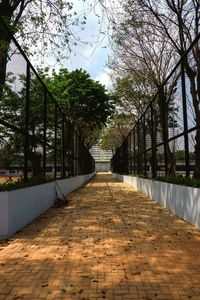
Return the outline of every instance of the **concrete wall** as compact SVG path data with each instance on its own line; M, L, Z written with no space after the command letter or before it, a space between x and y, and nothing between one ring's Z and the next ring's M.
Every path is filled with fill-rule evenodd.
M161 204L168 209L188 222L200 228L200 189L162 182L139 178L123 175L117 174L113 174L116 178L134 187L135 189L144 193L152 199Z
M76 189L82 185L92 177L96 174L94 173L92 174L82 175L74 177L71 177L67 179L57 180L57 185L55 185L58 197L61 198L62 198L62 195L60 189L62 190L62 193L67 194L71 192Z
M53 205L58 197L62 198L62 193L61 195L60 189L62 190L63 194L67 194L74 190L83 184L91 178L94 174L92 174L73 177L66 179L61 180L57 180L57 184L58 184L60 188L53 182L25 188L7 192L0 192L0 239L6 238L12 235L32 221L37 217L44 212Z

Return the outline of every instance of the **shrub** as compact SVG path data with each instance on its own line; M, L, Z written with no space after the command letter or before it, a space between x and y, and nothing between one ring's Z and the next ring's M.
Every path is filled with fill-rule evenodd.
M162 176L158 176L157 180L160 181L176 184L181 185L189 186L193 187L200 188L200 180L189 178L181 176L176 176L164 175L160 175Z
M17 181L15 182L11 180L13 179L9 179L4 183L0 184L0 191L9 191L22 188L28 187L41 184L47 183L53 181L53 178L51 177L47 177L45 178L44 176L41 176L37 177L33 177L29 178L27 182L24 182L23 178L21 178Z
M139 178L145 178L144 174L139 173L135 172L137 173L132 173L132 175L131 176Z

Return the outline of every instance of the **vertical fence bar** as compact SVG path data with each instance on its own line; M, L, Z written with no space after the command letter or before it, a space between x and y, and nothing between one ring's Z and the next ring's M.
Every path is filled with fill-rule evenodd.
M138 146L137 161L137 172L140 173L141 173L140 160L140 124L138 121L137 130L137 142Z
M145 115L144 113L143 120L143 144L144 160L144 174L146 178L147 175L147 164L146 149L146 120Z
M127 137L125 140L125 148L126 162L126 174L128 174L128 171L129 167L128 169L129 163L129 147L128 149L129 145L128 136Z
M76 153L77 155L76 149L77 151L76 146L76 141L77 135L75 132L74 139L74 176L76 176Z
M74 131L73 140L73 176L77 175L76 174L76 134Z
M151 163L152 171L151 169L152 173L152 178L156 178L157 176L157 172L156 155L156 140L154 126L154 114L153 105L151 102L151 138L152 154Z
M54 148L55 146L54 153L54 178L56 181L57 177L57 120L58 122L57 117L57 106L55 103L55 114L54 118L55 116L54 121Z
M74 176L74 130L72 130L71 135L71 175Z
M26 91L25 110L25 129L24 148L24 181L27 182L28 178L28 157L29 139L29 128L30 110L30 66L27 62L26 77Z
M78 168L79 162L79 143L78 134L76 137L76 174L77 176L79 172Z
M131 166L131 135L129 132L128 139L128 174L130 174Z
M65 128L64 113L62 116L61 133L61 178L65 178L65 151L64 153L65 149L65 144L64 140L65 136L64 131L65 133Z
M70 178L71 174L71 165L72 165L71 161L72 161L71 157L72 153L71 148L71 138L72 140L71 133L71 128L68 124L68 173Z
M77 175L79 175L79 137L77 134Z
M165 171L165 175L169 174L168 173L168 162L167 147L168 147L167 143L168 137L166 123L166 106L164 96L164 89L162 85L159 90L159 99L161 110L161 119L162 117L161 123L162 129L161 129L163 133L162 135L163 135L164 154Z
M127 160L126 171L128 175L129 173L129 157L130 159L129 150L129 134L128 137L126 139L126 154Z
M80 145L81 149L81 176L84 172L85 174L85 152L83 148L82 141L81 142L81 147Z
M127 154L127 138L126 138L123 143L123 148L122 157L122 161L123 173L127 174L127 163L128 159Z
M181 64L181 77L182 95L183 115L184 129L184 137L185 155L185 161L186 173L186 177L188 177L190 176L190 172L189 163L190 165L189 158L189 150L188 133L188 128L187 111L187 107L186 90L186 85L185 74L184 65L184 61L182 61Z
M78 153L78 164L77 175L80 175L80 169L81 159L80 144L80 137L78 137L78 145L77 149Z
M133 148L133 152L134 166L134 173L136 173L136 152L135 154L136 150L136 144L135 131L135 127L133 130L133 141L134 143Z
M130 163L129 170L131 174L133 171L133 163L132 165L133 158L132 153L133 155L132 151L133 147L133 138L132 129L129 135L130 135L130 151L129 149L130 153Z
M68 137L67 141L68 145L67 144L68 152L67 160L68 168L68 175L69 177L73 174L71 172L72 160L72 146L71 148L72 140L71 142L72 138L72 129L70 125L68 123L67 127L68 125L67 129L68 127Z
M47 123L47 92L45 88L44 93L44 116L43 133L43 175L46 176L46 144L47 140L46 139Z

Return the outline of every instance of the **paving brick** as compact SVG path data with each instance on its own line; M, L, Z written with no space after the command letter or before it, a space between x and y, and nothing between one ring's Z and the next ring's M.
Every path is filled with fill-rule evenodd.
M173 214L141 193L135 191L130 187L114 179L110 174L99 174L83 187L68 195L69 206L50 209L36 220L14 236L9 242L0 248L0 300L32 300L36 299L55 300L95 300L99 299L122 300L141 299L145 300L200 299L200 231Z

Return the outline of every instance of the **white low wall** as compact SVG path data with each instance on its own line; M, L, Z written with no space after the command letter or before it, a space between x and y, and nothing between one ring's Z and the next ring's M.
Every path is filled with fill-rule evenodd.
M0 192L0 239L3 239L9 237L28 224L45 211L52 206L53 206L58 196L58 197L62 198L60 190L66 195L82 185L92 177L93 177L95 173L90 174L78 176L60 180L57 180L57 184L59 185L60 189L58 187L54 182L47 183L35 186L19 189L12 191L4 192Z
M94 173L92 174L82 175L74 177L71 177L67 179L62 179L58 181L57 179L57 182L58 186L56 185L57 194L59 198L62 198L62 193L61 195L60 189L62 190L63 194L67 194L71 192L76 189L82 185L92 177L96 174Z
M200 228L200 188L195 188L173 184L157 181L124 175L118 174L113 174L117 179L134 187L135 189L144 193L152 199L161 204L170 210L175 214L179 216L188 222Z

